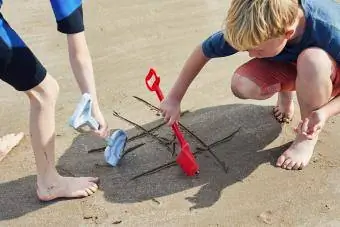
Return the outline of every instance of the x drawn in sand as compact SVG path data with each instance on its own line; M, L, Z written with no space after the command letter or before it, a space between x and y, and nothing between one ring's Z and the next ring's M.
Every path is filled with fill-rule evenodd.
M214 159L224 172L226 173L228 172L228 168L225 163L218 158L214 153L212 149L215 147L232 139L235 134L241 129L239 128L231 134L222 139L221 139L210 144L206 143L201 139L196 134L181 123L179 123L180 127L195 140L195 142L201 145L201 146L196 147L196 151L194 152L194 156L203 152L208 152ZM114 111L113 114L116 117L134 126L143 132L129 139L128 142L133 140L144 136L148 136L152 138L157 141L170 152L173 157L176 152L176 138L169 139L158 136L152 133L157 129L159 129L166 124L162 123L153 128L149 130L146 129L142 126L132 121L125 118ZM160 171L171 167L177 165L176 160L171 160L171 161L147 171L137 175L129 180L134 180L147 175L153 174ZM145 104L149 107L154 111L159 112L160 110L155 106L141 98L134 96L133 97L137 100ZM124 152L123 157L127 154L140 147L145 144L139 144L128 149ZM102 151L105 147L95 149L91 150L88 152L90 153L97 151ZM181 112L181 116L185 115L188 111Z

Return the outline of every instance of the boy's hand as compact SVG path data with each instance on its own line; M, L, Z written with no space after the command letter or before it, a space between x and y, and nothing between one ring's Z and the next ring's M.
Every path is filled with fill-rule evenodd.
M93 133L98 136L104 138L104 139L108 137L110 132L109 133L108 125L103 116L100 110L98 112L94 112L93 114L95 119L96 119L99 124L99 128L98 130L94 130Z
M324 126L327 120L326 114L321 109L314 111L306 118L302 121L301 121L296 129L297 133L301 133L306 136L307 139L313 139L319 134L321 130Z
M95 134L100 137L105 139L106 138L109 136L108 124L105 122L101 123L99 123L99 129L94 131Z
M175 122L179 121L180 115L180 101L166 97L161 103L160 105L160 109L165 122L167 122L168 127L169 126L172 126Z

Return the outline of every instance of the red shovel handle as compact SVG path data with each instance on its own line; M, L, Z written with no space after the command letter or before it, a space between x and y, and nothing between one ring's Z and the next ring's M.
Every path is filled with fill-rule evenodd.
M155 91L160 101L162 101L164 98L163 94L159 86L160 82L160 78L157 74L155 70L152 67L149 71L149 72L145 78L145 82L147 87L150 91Z
M157 74L155 70L152 68L151 68L145 79L145 81L147 88L151 91L155 91L160 101L161 101L165 98L164 97L159 85L160 83L160 78ZM179 128L178 123L175 122L172 126L172 128L178 139L181 144L182 145L184 146L186 142L185 141L184 137L180 131Z
M199 173L199 168L191 151L188 143L186 142L184 137L180 130L177 122L175 122L172 126L172 128L181 145L181 151L176 159L176 161L181 167L185 173L189 176L193 176ZM151 68L145 79L145 81L147 88L151 91L157 92L156 93L158 98L161 102L164 98L164 97L159 85L160 83L160 78L157 74L155 70Z

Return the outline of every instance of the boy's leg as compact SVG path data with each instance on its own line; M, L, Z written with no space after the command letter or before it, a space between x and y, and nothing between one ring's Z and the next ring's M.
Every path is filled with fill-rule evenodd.
M277 106L273 108L273 113L276 119L280 122L289 122L293 115L294 111L294 106L292 98L292 92L295 86L296 73L296 66L290 63L278 62L262 59L252 59L237 69L232 79L231 88L235 96L244 99L251 99L262 100L270 98L276 93L278 93L278 99Z
M35 156L37 168L37 191L38 195L41 200L51 200L60 197L80 197L89 195L96 191L98 186L96 185L97 178L69 178L61 177L57 172L55 168L54 151L55 153L55 105L58 93L58 84L52 77L48 75L45 69L29 49L15 32L2 17L0 12L1 27L0 32L0 79L11 85L18 91L23 91L28 95L30 102L30 125L31 141Z
M296 90L301 112L301 119L308 117L311 112L319 108L325 104L328 103L331 97L333 88L332 81L333 78L336 74L336 63L326 52L318 48L309 48L302 52L299 56L297 63L297 71L298 73L296 81ZM306 139L303 135L298 134L294 142L289 149L284 152L279 158L276 165L286 169L300 169L307 165L313 153L318 137L311 140Z
M30 129L32 146L35 154L37 169L37 192L39 199L46 201L61 197L81 197L91 195L96 191L98 187L96 183L98 179L96 178L77 178L61 177L57 172L55 168L55 104L59 89L56 81L52 77L47 74L44 80L38 85L28 91L25 92L29 98L31 107L30 112Z

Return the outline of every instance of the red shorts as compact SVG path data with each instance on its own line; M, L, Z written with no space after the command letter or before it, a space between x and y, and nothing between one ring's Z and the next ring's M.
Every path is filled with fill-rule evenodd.
M266 59L258 59L256 58L249 61L241 66L236 70L235 75L246 77L255 83L260 87L263 94L268 94L275 93L281 91L295 91L295 82L297 75L297 68L295 63L285 62L281 62L273 61ZM334 61L334 66L332 72L331 78L333 86L332 97L336 96L340 94L340 68Z

